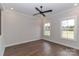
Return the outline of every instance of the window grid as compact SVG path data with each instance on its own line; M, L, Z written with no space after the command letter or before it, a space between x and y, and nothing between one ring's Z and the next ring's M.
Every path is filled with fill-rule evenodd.
M73 19L70 19L62 21L61 25L62 27L62 38L72 39L76 38L74 36L75 32L74 34L75 23L75 19L71 18Z
M44 24L44 28L43 35L46 36L50 36L50 23L46 23Z

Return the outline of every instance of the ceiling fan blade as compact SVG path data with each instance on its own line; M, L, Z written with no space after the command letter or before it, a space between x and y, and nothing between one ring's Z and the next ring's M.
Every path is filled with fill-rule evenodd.
M37 14L33 14L33 16L40 14L41 13L35 13Z
M41 12L36 6L35 8L36 10L40 12Z
M52 10L48 10L43 12L42 13L52 12Z
M41 13L39 14L43 15L45 18L45 14Z

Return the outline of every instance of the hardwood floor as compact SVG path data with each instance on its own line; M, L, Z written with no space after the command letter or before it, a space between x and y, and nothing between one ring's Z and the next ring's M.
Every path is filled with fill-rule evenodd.
M78 50L71 48L61 45L54 43L43 40L38 40L36 41L35 41L27 43L22 44L9 47L8 46L5 50L4 56L79 56L79 50Z

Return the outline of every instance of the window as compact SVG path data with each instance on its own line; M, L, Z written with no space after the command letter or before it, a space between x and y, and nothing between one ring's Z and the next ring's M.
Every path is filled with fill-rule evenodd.
M44 31L43 35L46 36L50 36L50 23L45 23L44 26Z
M75 27L75 18L72 18L65 20L61 22L61 26L62 32L61 31L62 35L62 38L73 39L74 39L75 35L74 31Z

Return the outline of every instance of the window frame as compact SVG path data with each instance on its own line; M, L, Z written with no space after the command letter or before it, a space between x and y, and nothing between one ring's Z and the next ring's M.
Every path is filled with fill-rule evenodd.
M46 22L46 23L43 24L43 36L48 37L50 37L51 34L51 23L50 22ZM45 32L44 27L45 24L46 24L49 23L50 25L50 30L49 28L50 34L50 35L44 35L44 30Z
M74 19L75 26L74 27L74 39L68 38L63 38L62 35L62 24L61 26L60 24L61 32L60 30L62 40L63 39L70 40L77 41L77 36L78 38L77 33L77 16L73 16L69 17L63 18L62 19L60 23L61 24L63 20L64 21L71 19Z

